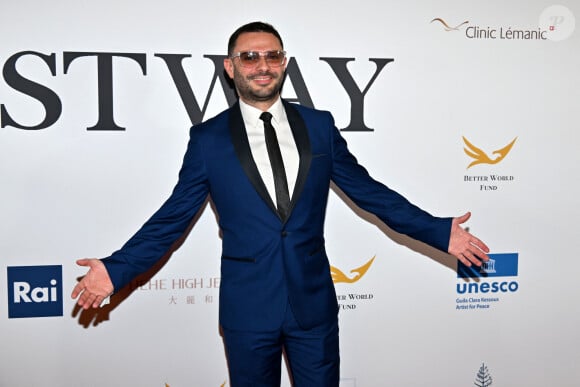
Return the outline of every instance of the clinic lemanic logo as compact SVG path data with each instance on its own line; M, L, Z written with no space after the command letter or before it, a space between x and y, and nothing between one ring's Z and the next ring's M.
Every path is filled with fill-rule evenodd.
M458 260L457 275L458 281L456 285L457 298L456 299L456 309L465 311L474 310L489 309L501 302L502 297L515 293L519 290L519 284L517 280L519 255L518 253L496 253L492 254L488 254L489 258L488 262L483 263L481 267L473 266L466 266Z
M440 18L435 18L431 20L431 24L432 23L440 24L445 31L460 31L461 27L466 26L464 25L470 24L468 20L462 22L454 26L449 25L444 19Z
M438 27L443 31L452 35L459 36L471 41L540 41L559 41L567 39L572 36L575 29L575 16L568 8L560 5L554 5L546 8L541 12L536 20L530 20L523 25L515 24L498 24L489 19L485 20L469 20L459 19L457 20L440 17L436 17L430 20L430 23Z
M53 266L27 266L7 267L8 301L8 318L14 318L45 317L63 316L62 266L55 265Z
M542 41L548 39L548 30L537 27L518 28L510 25L492 26L486 24L472 23L468 21L461 22L455 26L454 22L449 23L442 18L438 17L431 20L430 23L440 25L442 29L446 32L460 33L464 37L470 40L519 40L537 40Z

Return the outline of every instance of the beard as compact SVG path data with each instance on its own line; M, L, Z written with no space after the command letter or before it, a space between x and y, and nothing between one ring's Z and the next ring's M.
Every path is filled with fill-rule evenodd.
M234 78L233 80L238 94L241 99L248 103L255 102L267 102L276 100L280 94L283 82L283 72L278 73L267 71L261 71L254 74L244 76L234 67ZM272 82L266 86L261 86L253 84L253 79L268 76L272 78Z

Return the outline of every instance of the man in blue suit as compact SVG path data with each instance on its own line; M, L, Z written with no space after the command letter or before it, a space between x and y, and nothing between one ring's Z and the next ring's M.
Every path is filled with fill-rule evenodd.
M239 102L214 118L191 128L190 139L177 184L168 200L121 249L104 259L81 259L77 264L89 267L87 275L77 284L72 295L83 308L98 307L105 298L154 265L184 232L209 194L218 214L222 239L220 303L219 312L232 386L275 386L280 384L282 350L286 353L292 379L296 386L339 386L338 307L326 252L323 229L330 182L332 181L361 208L375 215L393 229L453 255L468 266L487 260L487 246L460 226L470 217L469 213L457 218L436 218L415 206L400 195L373 179L349 151L346 143L335 126L331 114L288 103L280 98L286 63L281 36L270 24L255 22L240 27L230 38L227 58L224 63L227 74L232 78L239 96Z

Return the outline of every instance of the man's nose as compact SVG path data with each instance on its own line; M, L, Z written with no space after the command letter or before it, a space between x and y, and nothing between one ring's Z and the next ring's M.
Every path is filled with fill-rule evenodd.
M268 69L270 68L270 64L267 61L265 56L260 55L256 67L258 69Z

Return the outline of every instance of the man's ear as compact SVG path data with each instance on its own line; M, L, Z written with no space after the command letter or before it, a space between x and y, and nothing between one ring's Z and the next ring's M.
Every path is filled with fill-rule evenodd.
M225 58L224 61L224 68L228 76L232 79L233 79L234 75L233 63L232 59L228 58Z

